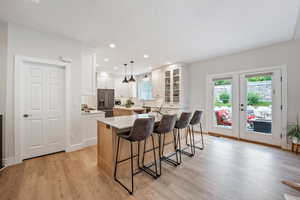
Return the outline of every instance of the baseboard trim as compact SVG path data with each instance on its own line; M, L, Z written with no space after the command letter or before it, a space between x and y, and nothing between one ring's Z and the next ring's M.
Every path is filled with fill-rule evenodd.
M95 138L91 138L84 140L84 141L82 145L82 148L96 145L97 143L97 137L93 137Z
M219 133L211 132L207 132L207 134L213 136L226 138L236 140L250 143L257 144L270 147L276 148L284 150L287 150L281 147L281 146L269 144L261 142L254 141L240 138L234 136L230 136Z
M79 144L74 144L69 146L69 147L66 148L66 152L71 152L76 151L81 149L83 145L81 144L83 143L77 143Z
M15 165L21 163L16 157L11 157L3 159L4 167L5 168L9 166Z

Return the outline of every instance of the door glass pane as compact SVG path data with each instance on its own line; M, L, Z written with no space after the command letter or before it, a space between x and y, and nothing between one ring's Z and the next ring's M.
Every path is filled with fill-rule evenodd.
M246 130L252 132L262 133L267 134L272 134L272 92L272 74L267 74L265 75L261 75L246 77L247 86L247 98L246 113L247 117Z
M232 79L223 79L221 80L214 80L214 84L213 95L214 95L213 102L214 107L213 111L214 121L214 127L232 128Z

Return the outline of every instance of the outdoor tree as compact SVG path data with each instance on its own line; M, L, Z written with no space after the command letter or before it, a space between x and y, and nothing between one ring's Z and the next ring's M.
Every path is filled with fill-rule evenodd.
M248 101L248 105L250 105L254 106L259 104L262 98L258 93L255 93L252 92L248 93L248 98L247 96Z
M230 96L228 92L222 92L224 93L220 94L219 98L222 103L224 104L228 104L229 102Z

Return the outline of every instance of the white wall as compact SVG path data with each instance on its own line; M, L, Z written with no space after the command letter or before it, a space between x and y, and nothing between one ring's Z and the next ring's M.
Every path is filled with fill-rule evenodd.
M262 48L255 49L237 54L214 58L205 61L192 63L188 67L189 69L190 81L189 85L190 89L190 104L192 109L201 109L205 110L206 106L206 79L208 74L217 74L250 69L283 65L287 65L288 71L288 122L295 122L296 120L297 114L300 114L300 88L300 40L294 40L285 42Z
M6 78L6 70L7 44L7 23L1 22L0 20L0 113L4 113L5 109L5 104Z
M5 159L11 159L14 155L14 82L14 59L15 55L18 55L34 57L46 59L58 60L60 56L68 57L72 59L71 72L71 97L72 101L71 110L71 116L70 128L71 136L70 140L72 145L82 142L81 124L80 120L81 116L80 108L81 100L81 48L82 46L80 42L62 37L51 34L43 33L12 24L8 24L8 41L7 70L6 74L7 82L6 112L5 143Z

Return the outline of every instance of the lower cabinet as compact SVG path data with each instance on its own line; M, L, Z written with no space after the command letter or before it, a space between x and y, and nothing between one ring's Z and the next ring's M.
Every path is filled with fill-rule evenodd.
M82 130L84 139L83 140L83 146L89 146L96 145L97 143L97 120L95 119L105 117L105 114L103 113L100 114L96 114L86 115L82 116Z

